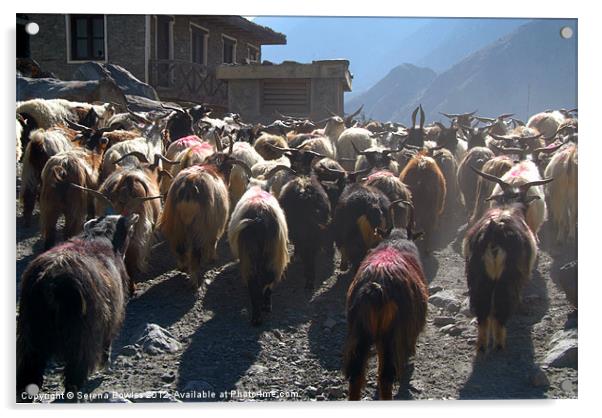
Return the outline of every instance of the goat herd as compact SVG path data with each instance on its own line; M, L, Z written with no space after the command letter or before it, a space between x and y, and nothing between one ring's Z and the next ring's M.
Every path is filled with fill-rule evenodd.
M429 294L421 259L433 251L433 239L442 223L459 214L468 225L463 243L470 306L478 321L477 352L505 348L506 322L519 303L521 290L533 270L538 251L540 226L549 218L552 242L576 246L577 210L577 110L546 111L532 116L526 124L507 114L489 119L474 114L443 114L451 122L449 127L437 122L426 127L422 105L413 112L411 125L354 120L359 111L345 118L335 115L319 122L282 115L269 125L244 124L236 113L213 119L209 108L202 104L187 109L165 104L151 112L117 111L117 105L36 99L17 103L17 160L22 162L20 189L24 225L28 226L38 201L41 237L45 251L31 262L21 277L17 337L17 390L20 395L30 383L42 387L45 366L52 358L64 361L64 391L79 392L92 371L108 361L112 341L119 332L136 280L147 267L150 248L166 240L179 270L187 273L194 290L203 283L202 274L216 259L217 243L225 233L250 298L251 325L261 324L263 313L271 310L271 294L290 262L289 241L302 265L307 289L314 288L317 255L335 244L341 256L341 270L348 270L353 278L347 292L347 335L343 358L344 373L349 383L348 399L360 399L370 348L377 346L379 399L392 398L392 386L415 351L417 338L425 326ZM64 242L57 244L57 221L64 215Z

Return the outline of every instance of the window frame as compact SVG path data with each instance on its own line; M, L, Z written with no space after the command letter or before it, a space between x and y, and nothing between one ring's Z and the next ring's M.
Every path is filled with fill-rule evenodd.
M260 48L253 45L249 43L247 43L247 59L251 62L261 63L261 55ZM251 60L251 50L254 50L257 54L257 60L254 60L256 61Z
M222 35L222 64L236 64L237 62L236 58L237 48L237 42L238 42L236 38L223 34ZM225 62L225 48L226 44L225 40L230 40L233 44L232 58L232 62L230 63Z
M190 62L198 64L208 66L208 45L209 35L210 31L206 28L202 26L192 22L191 21L189 26L190 38ZM203 56L202 63L197 63L193 60L194 56L193 39L194 32L195 30L203 33Z
M65 14L66 47L67 63L72 64L76 64L90 62L108 63L108 45L107 18L107 14ZM93 15L98 16L102 16L103 21L104 59L83 58L73 58L73 46L72 27L71 22L73 17L81 16L82 17L89 17Z

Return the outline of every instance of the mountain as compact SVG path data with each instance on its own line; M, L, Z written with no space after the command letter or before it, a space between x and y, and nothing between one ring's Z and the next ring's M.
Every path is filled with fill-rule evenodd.
M361 105L364 105L363 113L365 117L384 121L391 120L394 112L399 108L399 104L412 102L420 92L430 84L436 76L435 72L428 68L418 67L414 65L405 63L394 68L386 76L367 91L346 102L345 105L348 112L353 111Z
M570 26L577 33L577 20L547 19L535 20L520 27L510 34L475 52L435 78L425 90L415 99L399 106L393 113L392 119L407 123L414 108L421 102L427 113L427 120L439 120L438 112L451 112L455 113L471 111L478 109L480 115L493 116L507 112L513 112L519 117L525 119L533 113L550 108L571 108L577 105L577 36L567 40L560 37L560 29L565 26Z
M287 37L287 45L266 46L262 47L262 58L277 63L286 60L305 62L320 59L344 58L350 60L350 70L354 74L352 94L347 94L348 100L366 90L383 77L393 68L404 62L431 68L438 72L444 71L469 54L508 33L528 21L520 19L419 18L379 17L264 17L255 17L253 22L270 27L275 30L284 33Z

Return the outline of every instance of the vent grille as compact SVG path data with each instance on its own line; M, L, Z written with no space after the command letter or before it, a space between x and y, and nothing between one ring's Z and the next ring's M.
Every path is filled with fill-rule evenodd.
M287 114L293 114L308 115L310 111L310 80L306 79L279 79L275 80L264 80L262 94L262 113L266 114L270 114L277 110L282 113Z

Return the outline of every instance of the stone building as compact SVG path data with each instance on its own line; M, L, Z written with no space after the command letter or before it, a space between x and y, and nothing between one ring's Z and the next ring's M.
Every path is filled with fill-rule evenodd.
M139 79L153 86L161 100L178 102L208 103L215 108L240 113L243 118L250 121L268 121L274 118L276 110L288 114L318 118L328 117L328 110L343 114L343 92L351 90L351 77L346 60L315 61L310 64L287 62L281 64L261 63L261 45L286 45L286 36L271 29L254 23L240 16L186 15L50 14L17 14L17 58L30 58L37 61L43 71L53 73L58 79L71 80L77 68L83 63L91 61L122 66ZM40 28L38 35L27 35L24 29L28 22L36 22Z
M128 70L137 78L153 86L163 100L202 102L227 105L227 84L215 78L215 68L224 63L247 63L261 60L261 45L286 45L286 36L238 16L168 15L137 15L19 14L17 18L18 48L16 57L31 58L38 62L43 70L51 72L61 79L70 80L74 72L80 64L90 61L120 65ZM29 21L38 23L40 30L37 35L26 35L22 28Z

